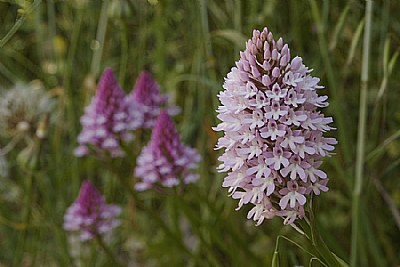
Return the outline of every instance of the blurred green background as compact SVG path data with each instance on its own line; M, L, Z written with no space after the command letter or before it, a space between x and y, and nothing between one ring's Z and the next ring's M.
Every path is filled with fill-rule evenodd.
M238 58L253 30L267 26L276 38L280 36L288 43L293 56L299 55L326 88L323 93L329 95L331 104L325 113L334 117L338 142L336 154L324 163L323 168L330 178L330 191L319 197L317 218L320 230L331 250L346 261L350 260L352 238L357 238L357 266L400 266L400 90L399 65L397 61L400 49L400 2L393 0L374 1L372 11L370 62L362 62L362 47L365 24L365 1L293 0L288 1L194 0L116 0L92 1L88 0L8 1L0 0L0 88L4 91L20 81L40 83L56 103L57 120L49 125L47 139L40 141L40 148L21 159L20 152L26 150L24 144L18 144L6 156L10 170L0 183L0 266L79 266L107 266L111 264L95 244L80 245L70 240L62 228L63 214L77 195L82 180L88 178L95 181L109 202L118 203L124 206L122 226L113 233L112 250L130 266L270 266L278 234L288 236L307 249L307 242L295 231L276 218L257 227L246 219L247 206L238 212L234 210L238 204L227 196L227 190L221 187L223 176L215 171L219 152L213 150L218 137L210 128L218 123L215 111L219 104L216 94L222 89L223 79ZM131 90L140 71L149 70L174 103L183 109L175 120L184 143L196 147L204 158L199 169L201 179L197 184L189 186L182 195L147 192L137 196L147 209L139 209L115 176L129 179L134 159L111 162L118 173L112 172L101 162L92 158L78 159L72 155L80 129L79 118L95 90L98 77L106 67L112 67L125 93ZM352 212L359 110L361 64L369 64L365 156L359 214ZM307 265L311 257L291 243L281 239L279 243L280 266ZM352 237L352 223L356 215L358 219L358 235ZM36 158L33 171L25 164L34 153ZM0 146L5 147L11 139L0 138ZM12 190L18 192L11 199L7 193ZM140 147L147 141L145 136L136 147ZM78 250L81 256L76 258L73 249ZM312 267L321 265L312 260Z

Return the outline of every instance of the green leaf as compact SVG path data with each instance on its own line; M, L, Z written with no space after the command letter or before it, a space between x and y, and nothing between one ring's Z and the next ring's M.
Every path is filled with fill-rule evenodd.
M217 37L221 37L229 41L230 41L240 47L243 47L247 39L243 34L237 31L228 29L226 30L218 30L211 33L212 36Z
M350 9L350 6L351 2L348 2L346 6L343 11L342 11L338 21L335 28L334 33L329 49L331 50L335 49L337 42L337 41L339 38L339 34L341 33Z
M336 259L339 264L339 266L344 267L349 267L349 265L342 259L332 252L332 254Z
M363 18L359 23L352 39L350 49L346 63L346 67L347 67L351 64L355 54L355 52L361 38L361 34L364 27L365 21Z

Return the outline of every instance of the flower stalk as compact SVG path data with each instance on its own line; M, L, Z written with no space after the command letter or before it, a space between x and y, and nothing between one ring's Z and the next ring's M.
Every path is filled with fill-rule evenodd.
M107 255L110 260L116 265L113 266L117 266L120 267L124 266L117 258L111 250L104 241L101 235L96 235L96 240L98 244L104 251Z
M358 256L359 225L360 221L361 191L363 182L364 170L365 145L366 131L366 126L368 114L367 106L368 96L369 66L369 61L370 39L372 19L372 1L366 0L365 19L366 23L365 28L363 44L362 66L361 77L360 102L359 111L359 118L358 129L357 144L356 165L354 186L353 190L352 213L352 228L351 251L351 255L350 266L353 267L357 266Z
M322 263L326 266L333 267L348 267L347 263L333 253L325 242L318 229L317 224L315 217L315 205L313 204L313 200L311 197L308 207L307 211L308 217L305 218L305 220L300 220L296 222L301 228L304 231L305 235L310 242L315 252L312 255Z

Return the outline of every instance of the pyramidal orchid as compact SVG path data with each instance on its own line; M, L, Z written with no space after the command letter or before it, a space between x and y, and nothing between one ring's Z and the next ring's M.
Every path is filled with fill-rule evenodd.
M106 203L103 197L97 190L90 181L86 180L82 184L79 195L73 204L68 208L64 217L64 229L68 231L78 232L80 236L81 241L86 241L91 239L97 235L101 235L110 231L119 225L120 221L116 217L120 215L121 210L119 206L106 204Z
M140 111L130 112L129 104L126 99L124 93L120 87L111 69L107 67L101 77L99 82L96 94L92 99L90 104L85 108L85 112L80 121L83 128L78 137L79 146L75 151L75 156L82 156L89 153L89 146L102 151L106 151L110 153L112 157L118 157L124 155L120 145L122 141L130 141L133 137L131 131L136 129L141 126L144 117Z
M181 143L180 138L170 117L166 111L161 111L153 129L151 139L149 143L142 151L138 158L135 174L140 180L136 185L136 190L141 191L160 185L167 187L171 187L176 186L182 183L186 184L194 182L198 179L198 175L193 172L200 160L200 156L195 149L186 146Z
M132 113L141 112L144 118L139 128L152 128L163 107L167 106L168 97L160 94L160 88L150 73L146 71L142 71L139 76L133 89L130 94L127 95L127 102L131 103L130 110ZM166 109L171 116L179 113L179 107L173 106Z
M309 195L328 191L326 173L319 168L323 158L329 156L337 143L336 138L325 138L325 133L333 128L329 126L333 119L322 114L319 109L328 106L327 96L321 96L316 92L323 87L318 84L320 79L310 75L311 70L304 65L300 57L291 58L289 46L280 38L276 41L266 27L262 32L254 29L252 38L246 42L246 50L240 53L240 58L225 79L223 90L218 96L222 104L217 110L220 123L214 130L224 132L224 136L218 140L216 149L224 149L224 153L219 158L220 162L219 171L228 173L222 185L227 188L232 198L240 200L238 210L244 204L250 204L254 207L247 214L260 225L265 218L269 219L278 216L284 218L284 224L292 224L296 219L304 217L304 206Z

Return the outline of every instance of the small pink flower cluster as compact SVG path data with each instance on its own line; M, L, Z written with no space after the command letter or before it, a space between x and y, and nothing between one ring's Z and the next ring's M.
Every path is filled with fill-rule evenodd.
M81 123L83 128L78 138L79 147L74 150L75 156L83 156L90 153L90 148L94 149L98 152L109 152L112 157L120 157L124 155L121 145L122 142L130 142L134 137L132 131L141 128L151 128L160 113L161 108L167 104L167 97L160 94L159 87L148 72L145 71L141 73L132 92L126 96L120 87L111 69L107 68L100 79L96 95L92 99L90 105L86 107L85 113L81 118ZM177 107L170 107L168 110L172 113L177 111Z
M329 156L337 142L335 138L324 137L324 133L332 129L328 124L333 121L331 117L326 117L317 109L328 106L327 96L318 96L317 90L324 87L318 85L319 79L310 75L311 70L304 65L300 57L291 58L288 46L280 37L276 42L271 32L266 27L262 32L254 30L252 38L247 42L245 51L240 53L240 58L225 79L224 90L218 95L222 104L218 109L218 118L222 121L214 130L224 132L224 136L218 140L217 149L225 148L225 153L218 159L223 163L219 166L220 172L229 172L222 185L229 188L230 196L239 200L239 209L244 204L250 203L254 206L247 215L260 225L265 218L282 217L285 224L291 224L298 218L304 218L304 206L307 200L306 196L313 193L319 195L321 191L328 191L326 173L319 169L323 157Z
M119 225L120 221L116 218L121 212L120 206L114 205L108 205L101 194L97 190L90 181L87 180L82 183L79 196L73 204L68 209L64 217L64 228L65 230L79 233L81 241L86 241L91 239L97 235L101 235L110 231Z
M82 131L78 137L79 146L75 151L75 156L82 156L89 153L89 146L101 151L109 151L112 157L118 157L124 155L120 145L120 141L128 141L132 140L133 136L131 132L139 127L143 118L142 113L138 110L134 113L129 110L128 102L126 101L124 93L120 87L111 69L107 68L100 79L96 95L92 99L90 105L85 108L85 113L81 118L81 123L83 127Z
M136 190L142 191L158 185L169 187L173 187L182 184L186 184L194 182L198 179L198 175L193 173L193 169L197 168L197 165L200 160L200 156L195 149L186 146L182 144L173 122L166 111L162 111L155 124L152 134L150 142L142 151L138 158L137 165L135 171L135 175L140 178L140 182L136 184Z
M139 76L134 87L134 89L127 97L129 103L135 103L135 105L131 105L133 112L138 109L142 110L143 118L142 123L139 128L153 128L155 122L160 114L161 110L167 106L168 96L160 94L160 90L159 86L155 81L149 72L143 71ZM171 106L166 109L170 115L175 115L180 112L179 108L175 106Z
M134 89L127 97L119 86L111 69L106 69L100 79L97 92L91 103L85 110L85 114L81 117L82 131L78 138L79 147L75 151L75 156L81 156L89 154L91 148L99 152L108 152L111 157L119 157L124 155L121 147L122 143L133 139L132 131L141 128L153 128L150 142L142 151L138 158L135 174L141 181L135 185L139 192L159 185L170 187L195 182L199 176L193 172L200 160L200 156L195 149L185 146L181 142L172 120L169 115L174 115L180 111L177 107L165 107L167 103L167 97L160 94L159 87L148 72L142 72L139 77ZM95 236L108 232L120 224L119 220L115 219L121 212L120 207L113 205L107 205L103 197L89 181L84 181L78 198L68 209L64 217L64 229L68 231L75 231L80 233L80 240L85 241L91 239Z

